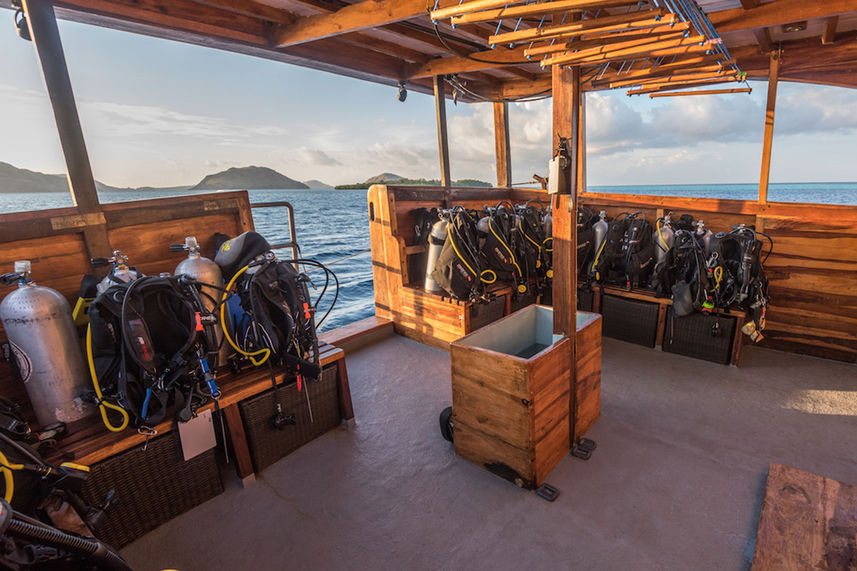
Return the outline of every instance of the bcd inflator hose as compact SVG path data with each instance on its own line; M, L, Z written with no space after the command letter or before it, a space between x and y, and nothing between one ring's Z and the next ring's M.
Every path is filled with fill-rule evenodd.
M221 326L224 336L232 348L240 354L248 357L254 366L259 366L265 363L271 357L271 349L264 348L257 351L249 352L245 351L236 344L232 337L227 326L225 317L226 303L229 293L237 280L242 274L248 270L250 266L248 265L238 270L228 283L222 297L220 307L220 316Z
M92 349L92 340L91 325L88 325L86 336L86 354L91 378L96 395L99 409L101 414L103 423L108 430L114 432L121 432L129 425L130 418L127 412L121 407L105 401L102 392L97 375L95 367ZM107 409L111 409L119 413L124 421L117 427L111 424L107 414Z

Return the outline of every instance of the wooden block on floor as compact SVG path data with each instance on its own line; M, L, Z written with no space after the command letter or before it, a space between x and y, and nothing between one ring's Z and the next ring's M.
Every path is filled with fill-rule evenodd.
M756 541L753 569L757 571L778 570L826 569L833 570L857 568L857 487L780 464L771 464L769 472Z

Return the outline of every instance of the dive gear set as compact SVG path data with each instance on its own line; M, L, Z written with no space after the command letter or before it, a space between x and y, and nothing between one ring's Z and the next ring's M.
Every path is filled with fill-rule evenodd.
M681 317L697 312L713 315L732 308L746 311L752 318L741 330L756 342L763 339L768 302L768 283L763 266L773 249L773 241L769 236L743 224L735 225L730 232L712 233L701 220L695 222L691 215L685 214L675 221L670 212L657 220L653 229L642 212L630 213L622 212L607 223L605 236L596 250L592 261L582 274L587 277L587 285L591 283L622 285L630 290L636 287L644 287L654 291L657 297L672 297L673 317ZM584 221L593 219L591 210L578 208L578 251L591 233ZM593 234L603 231L607 216L603 213L592 225ZM768 242L767 252L761 256L765 245L761 238Z
M318 381L320 373L319 346L316 328L326 319L338 298L339 281L335 274L320 262L308 259L279 260L266 240L256 232L250 231L221 243L215 259L228 282L220 301L220 317L225 339L239 355L249 360L255 366L267 365L271 376L274 401L272 423L276 429L295 423L283 411L274 367L284 369L295 381L297 389L304 392L311 422L312 409L306 381ZM325 283L318 297L312 302L307 284L311 283L309 276L298 268L308 266L325 271ZM336 286L335 295L325 315L317 323L315 317L319 304L330 287L331 277ZM241 312L231 328L226 319L226 303L231 294L239 299Z
M455 299L477 302L489 302L493 296L487 287L496 284L510 284L515 296L543 292L549 289L549 282L553 274L551 264L552 245L550 212L541 202L532 200L524 204L513 204L507 200L477 212L457 205L449 209L417 209L413 211L417 244L427 245L426 267L424 289L429 292L448 295Z

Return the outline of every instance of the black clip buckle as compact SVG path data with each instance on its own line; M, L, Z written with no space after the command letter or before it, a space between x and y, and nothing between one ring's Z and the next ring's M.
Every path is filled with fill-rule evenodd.
M571 455L584 460L590 459L592 454L597 447L597 443L591 439L585 438L581 438L574 446L571 451Z
M536 495L545 500L549 502L553 502L560 495L560 491L556 488L547 483L543 483L535 489Z

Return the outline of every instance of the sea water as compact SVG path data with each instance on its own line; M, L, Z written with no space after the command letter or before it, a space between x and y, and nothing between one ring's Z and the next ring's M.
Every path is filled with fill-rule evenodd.
M249 192L251 202L289 201L294 207L298 242L303 256L329 265L340 281L339 299L320 329L327 330L342 326L375 314L372 277L366 190L255 190ZM629 194L700 197L725 199L754 200L758 192L758 184L734 184L730 185L676 185L591 187L589 191ZM857 205L857 183L813 183L809 184L772 184L769 189L769 201ZM68 193L34 193L30 194L0 194L0 213L64 207L73 205ZM288 220L284 209L255 209L254 214L256 228L272 243L289 241ZM99 193L102 202L116 202L195 193L170 191L115 191ZM317 296L324 284L324 273L307 268L316 288L310 292ZM333 298L332 286L319 306L319 316L324 314ZM288 258L288 250L279 254Z

